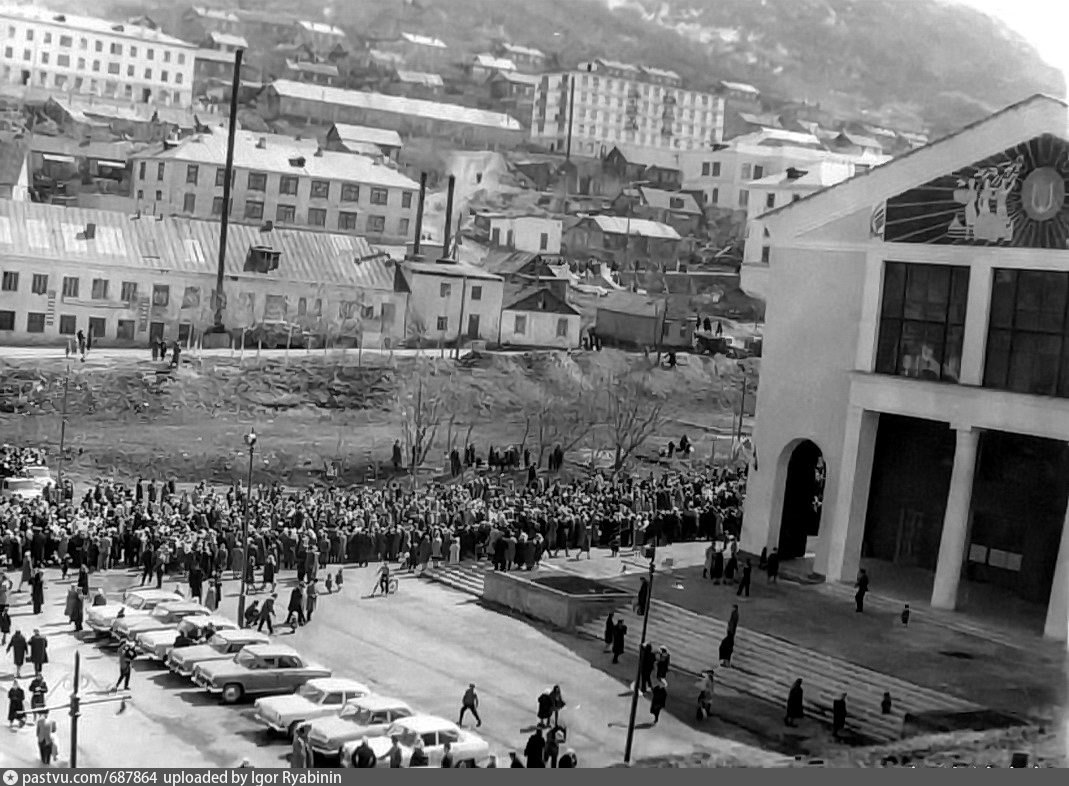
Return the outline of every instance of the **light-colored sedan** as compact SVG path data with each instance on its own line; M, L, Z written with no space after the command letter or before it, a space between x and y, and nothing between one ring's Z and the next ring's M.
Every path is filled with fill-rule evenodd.
M339 760L344 746L351 742L359 743L359 739L383 736L394 722L412 716L414 712L409 705L401 700L372 694L348 702L337 716L316 719L307 724L309 731L308 741L317 759L332 761Z
M345 678L320 678L310 680L292 694L258 699L255 703L256 719L277 733L285 733L292 737L296 729L305 722L319 718L337 715L348 701L370 694L370 689L361 683Z
M157 661L166 662L167 657L175 647L176 640L181 637L191 642L199 642L206 637L210 638L216 631L237 629L237 624L225 617L215 614L206 616L198 615L187 617L179 623L176 630L166 629L144 632L138 635L135 642L137 652Z
M168 629L174 630L183 619L192 616L207 616L212 614L211 610L201 604L194 601L183 600L158 604L148 615L134 618L128 617L116 619L111 628L111 638L121 641L128 639L135 641L138 635L145 632Z
M161 603L183 601L184 597L174 591L151 588L137 588L126 593L121 604L109 603L102 606L93 606L88 609L85 616L86 624L98 635L105 635L110 633L112 626L121 613L125 618L138 618L146 616Z
M205 644L184 648L172 649L167 658L167 666L172 672L185 677L192 677L196 666L210 662L232 660L245 646L271 643L267 634L247 629L235 629L233 630L220 630Z
M416 715L394 723L383 735L369 739L369 745L380 762L388 762L393 737L397 736L402 753L402 766L407 766L418 739L422 741L424 752L427 756L431 767L440 766L445 751L444 744L449 743L457 767L478 767L490 757L490 746L483 738L459 727L454 723L443 718L427 715ZM343 746L340 758L343 767L355 767L354 754L360 743L359 739Z
M195 683L213 695L220 695L222 703L233 704L248 695L266 695L291 693L309 680L332 676L331 670L307 659L291 647L277 644L247 645L231 661L217 661L200 664L194 669L193 678Z

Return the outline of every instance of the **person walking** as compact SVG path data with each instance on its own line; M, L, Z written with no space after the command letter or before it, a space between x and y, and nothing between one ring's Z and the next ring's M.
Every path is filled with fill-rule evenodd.
M698 682L699 692L697 703L696 718L699 722L703 721L712 715L713 701L715 682L715 674L713 670L709 669L702 673L702 679Z
M666 681L668 677L671 659L668 651L665 646L660 647L656 662L656 676L657 680Z
M11 652L14 665L16 669L16 679L21 678L21 668L25 663L27 654L29 650L29 646L27 641L20 630L16 629L12 635L10 640L7 644L5 651Z
M308 585L306 591L306 621L310 622L317 605L318 595L317 585L318 579L313 578Z
M560 685L554 685L550 693L552 714L552 721L555 726L559 725L559 715L561 711L566 705L562 695L562 691Z
M12 729L17 721L20 728L25 727L26 723L25 712L25 692L21 687L16 678L13 682L7 693L8 701L8 722Z
M736 633L740 616L738 606L737 604L733 604L731 614L730 614L727 626L727 632L729 636L734 637Z
M649 583L646 578L642 578L639 590L637 596L634 608L636 615L641 616L645 615L646 606L649 595Z
M403 752L400 746L400 739L398 735L394 735L391 739L391 746L388 753L389 768L401 768L403 763Z
M47 766L51 764L55 750L54 734L57 728L55 721L48 718L48 710L41 713L36 725L36 733L39 751L42 764Z
M481 719L478 712L479 698L476 692L475 683L470 683L462 698L462 705L457 726L462 726L465 714L470 711L477 723L477 727L481 726Z
M7 606L0 608L0 646L5 646L7 643L8 637L11 631L11 618L6 607Z
M728 669L731 665L731 660L733 653L735 638L733 631L729 631L720 643L718 653L720 664Z
M839 740L841 735L845 728L847 716L846 694L844 691L839 698L833 701L832 714L832 730L834 739Z
M48 643L46 637L42 635L38 629L35 629L29 641L30 660L34 667L35 674L41 674L43 669L44 664L48 663L48 653L47 655Z
M656 665L656 657L654 652L652 643L647 641L642 646L639 653L640 663L640 691L644 696L652 687L652 678Z
M752 572L752 561L748 558L743 566L739 583L736 594L738 598L744 595L748 598L750 595L750 588Z
M869 578L865 569L861 568L858 574L856 582L856 592L855 596L856 612L861 614L864 610L864 600L865 596L869 590Z
M777 548L773 548L772 552L769 554L766 567L767 579L768 583L777 583L779 571L780 559Z
M900 615L901 622L903 626L908 626L911 613L909 604L904 604L903 610Z
M881 705L881 714L886 715L890 715L892 710L892 698L890 692L885 691L882 698Z
M305 613L304 586L302 581L292 589L288 606L288 615L284 624L290 625L295 633L297 626L302 626L306 624Z
M112 689L112 692L116 692L121 688L125 691L130 691L130 681L132 669L132 664L137 655L134 645L130 641L126 641L120 646L119 653L119 677L115 685Z
M804 717L804 710L803 703L804 697L802 685L802 679L798 678L794 683L789 691L787 700L786 711L784 722L785 726L794 727L797 725L796 721Z
M653 687L651 698L650 712L653 717L653 725L657 724L661 713L665 707L667 702L667 681L663 679L657 679Z
M48 690L48 686L42 674L36 674L29 686L31 696L31 710L37 710L45 707ZM39 717L40 713L35 711L35 717Z
M260 608L257 620L257 631L262 631L265 624L266 624L269 634L273 635L273 619L275 615L274 606L278 595L273 593L270 597L264 600L263 604Z
M617 621L613 631L612 652L613 656L612 663L619 663L619 657L625 652L625 638L627 631L627 627L622 619Z
M36 568L31 579L31 598L33 609L33 614L37 615L41 614L44 601L44 577L43 572L40 568Z
M293 737L290 759L290 769L306 769L312 766L312 753L307 740L307 726L301 726L297 730Z
M545 768L545 740L542 733L542 727L537 727L528 739L524 750L525 762L526 768Z
M612 646L615 623L614 613L610 612L605 622L604 639L605 647L603 651L606 653L610 652Z

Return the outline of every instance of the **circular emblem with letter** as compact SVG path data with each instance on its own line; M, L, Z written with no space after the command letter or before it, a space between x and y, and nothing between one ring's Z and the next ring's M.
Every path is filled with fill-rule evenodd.
M1050 220L1062 210L1066 194L1063 177L1054 167L1040 167L1030 173L1023 182L1021 193L1022 208L1031 219L1038 222Z

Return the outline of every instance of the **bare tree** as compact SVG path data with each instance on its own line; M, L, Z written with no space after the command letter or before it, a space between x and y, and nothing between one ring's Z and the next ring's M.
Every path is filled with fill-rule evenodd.
M439 429L449 408L451 386L437 375L436 365L431 361L418 363L410 379L400 390L398 395L402 434L402 444L413 485L415 485L417 472L433 449L437 440Z
M577 389L574 396L559 395L542 399L538 402L532 418L535 429L535 437L538 448L538 466L542 465L544 454L558 445L566 453L572 450L584 440L593 430L600 417L597 407L597 398L593 392Z
M600 398L605 430L613 450L613 474L619 473L640 447L664 425L663 402L656 400L649 391L632 379L620 379L610 376L601 386L602 392Z

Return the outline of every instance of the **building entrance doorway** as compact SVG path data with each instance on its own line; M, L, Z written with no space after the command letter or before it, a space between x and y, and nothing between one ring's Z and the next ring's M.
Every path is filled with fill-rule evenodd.
M826 476L826 468L820 448L813 441L805 440L795 447L788 462L784 491L784 500L778 547L780 558L786 560L799 558L805 556L808 537L818 536L823 503L823 498Z

